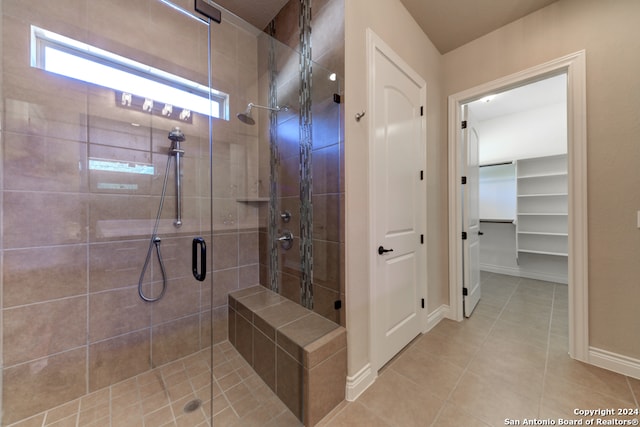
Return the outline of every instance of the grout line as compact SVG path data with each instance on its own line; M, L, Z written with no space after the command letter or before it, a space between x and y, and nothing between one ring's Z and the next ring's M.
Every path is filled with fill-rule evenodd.
M521 279L518 279L516 285L506 301L502 306L498 315L494 320L487 333L482 343L478 347L463 370L454 386L447 396L442 406L439 410L431 425L433 427L439 420L447 404L451 403L451 399L454 393L460 384L463 378L467 373L470 366L476 358L481 349L484 345L494 329L496 324L502 315L513 296L520 286ZM480 418L476 415L470 414L473 418L481 419L480 420L490 426L490 422ZM468 320L464 319L463 322Z
M545 364L543 372L542 390L539 398L538 407L538 416L541 416L544 397L544 392L546 384L547 373L549 364L549 358L551 341L552 329L552 324L554 317L554 308L556 304L556 293L558 285L554 285L553 295L551 304L551 308L549 322L547 336L547 340L545 360Z
M625 376L625 379L629 388L631 395L634 401L635 405L636 408L640 408L640 407L637 396L636 395L634 392L633 388L631 385L629 376Z

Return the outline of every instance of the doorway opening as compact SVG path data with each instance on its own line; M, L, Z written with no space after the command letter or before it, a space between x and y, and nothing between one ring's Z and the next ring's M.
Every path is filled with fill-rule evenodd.
M587 282L587 262L586 174L585 71L584 52L578 52L450 96L449 101L449 210L451 220L449 230L450 288L450 319L461 321L464 316L464 301L463 290L470 277L469 262L464 262L466 224L459 220L465 214L461 181L466 172L467 163L461 161L463 152L467 149L462 128L463 114L462 106L485 97L560 75L566 75L566 93L567 97L566 120L567 149L566 158L567 219L566 232L556 234L566 235L566 247L561 248L568 254L566 272L569 299L569 353L574 359L588 361ZM523 233L523 245L529 236L540 235ZM474 206L468 201L466 206ZM546 232L548 237L553 232ZM547 255L553 251L549 248Z
M463 194L469 194L463 200L463 225L468 235L463 254L465 269L472 270L465 275L464 316L469 317L479 298L483 277L491 277L491 273L561 284L568 284L568 246L567 123L566 72L522 86L490 95L462 106L467 125L462 132L467 134L467 148L462 154L466 170L467 184L461 184ZM465 218L471 218L472 209L475 223L466 223Z

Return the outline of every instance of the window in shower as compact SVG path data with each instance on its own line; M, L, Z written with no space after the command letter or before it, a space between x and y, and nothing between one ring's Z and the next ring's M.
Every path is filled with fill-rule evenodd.
M160 113L166 116L175 113L179 120L188 120L192 112L226 120L229 120L229 95L198 83L84 43L32 25L31 30L31 66L68 77L115 90L118 103L131 106L132 99L142 99L141 106L142 110L151 112L154 108L160 108Z

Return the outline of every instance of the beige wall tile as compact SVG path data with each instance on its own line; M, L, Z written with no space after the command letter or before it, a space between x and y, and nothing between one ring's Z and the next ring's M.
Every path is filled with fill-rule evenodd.
M336 242L340 242L340 231L342 230L340 209L341 195L337 194L315 194L313 197L313 235L314 239Z
M242 316L236 313L235 322L235 329L236 333L235 340L235 347L245 360L251 365L253 365L254 347L253 338L254 328L249 320Z
M78 348L68 352L60 353L50 357L12 367L3 369L3 406L4 410L3 423L9 424L72 400L85 394L86 382L86 348Z
M238 233L232 234L222 234L213 236L212 243L210 247L213 252L213 263L212 270L221 270L236 267L238 266L238 251L239 247L238 238Z
M9 307L34 303L54 299L79 295L87 293L86 254L86 245L73 245L71 246L60 246L53 248L34 248L8 251L4 251L3 276L3 307Z
M343 312L345 307L344 303L344 299L338 291L321 286L318 282L313 282L313 299L314 303L313 308L314 312L335 323L340 324L341 320L341 312ZM342 309L335 309L335 304L337 300L342 300Z
M319 149L315 149L312 154L313 190L315 194L338 193L340 190L339 158L340 152L337 142L333 145Z
M213 307L219 307L227 304L227 297L228 293L233 291L238 290L238 273L237 269L230 269L212 273L212 282L218 284L213 289Z
M239 278L239 288L244 288L254 286L260 283L259 268L259 264L255 264L251 265L246 265L238 268Z
M102 243L89 245L89 274L90 282L89 284L90 292L98 292L106 290L125 287L137 284L140 276L146 253L148 246L148 241L126 241L122 242L116 242ZM149 271L145 276L145 280L149 281L152 276Z
M255 264L259 262L258 255L258 249L259 245L257 232L253 232L249 233L239 233L239 258L238 265L242 265Z
M193 315L199 313L200 301L200 282L196 281L193 277L188 276L184 278L168 281L167 285L166 292L162 299L152 304L152 321L155 326L165 322L187 316Z
M274 342L260 331L254 328L254 346L253 369L272 390L276 390L276 346Z
M314 426L337 405L344 400L347 371L347 350L345 346L344 348L319 365L309 370L305 369L304 385L305 417L305 425L310 426ZM426 421L425 417L421 420Z
M187 317L156 326L153 329L152 339L153 365L158 366L195 352L199 350L200 330L200 316L196 315Z
M3 322L4 332L4 365L8 366L40 358L77 347L86 344L86 297L74 297L52 301L4 310L4 318Z
M94 343L105 339L127 334L145 328L149 328L151 319L151 306L139 298L137 287L130 287L121 289L91 294L89 298L89 342Z
M213 326L211 323L211 315L207 312L201 314L201 348L205 349L211 345L211 339L213 339L213 344L217 344L228 340L228 333L229 329L228 325L229 319L227 309L227 307L220 307L212 310L213 318Z
M3 229L5 249L49 245L82 243L86 241L86 199L83 195L61 193L53 194L39 193L5 192L3 203L4 216Z
M3 177L5 190L42 191L83 192L87 191L86 178L86 166L87 147L85 143L42 137L42 136L6 133L4 137Z
M297 362L288 354L279 347L277 347L276 361L277 365L276 382L276 392L278 396L293 413L300 419L302 419L303 411L303 366Z

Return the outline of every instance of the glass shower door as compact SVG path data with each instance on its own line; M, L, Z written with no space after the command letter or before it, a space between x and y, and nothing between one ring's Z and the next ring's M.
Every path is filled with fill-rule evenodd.
M3 103L2 152L3 171L2 276L2 426L28 419L39 424L75 418L82 425L161 425L168 423L195 425L207 421L210 413L212 351L211 274L205 274L212 264L207 245L211 240L210 117L224 118L226 95L209 89L209 24L169 2L154 0L130 2L41 2L37 9L17 0L2 0L3 51L2 88Z

